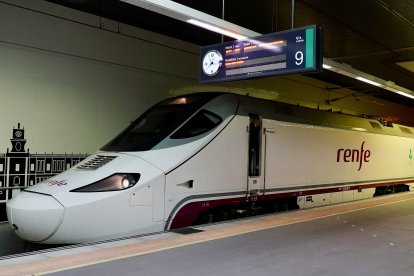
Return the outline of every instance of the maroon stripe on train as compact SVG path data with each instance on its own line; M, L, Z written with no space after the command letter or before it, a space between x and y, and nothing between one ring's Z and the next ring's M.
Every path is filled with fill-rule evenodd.
M193 202L187 204L182 207L178 212L174 218L171 224L170 229L180 228L192 225L196 220L200 212L219 207L229 205L238 205L242 204L246 202L246 198L244 195L243 197L222 199L214 200L208 200Z
M212 209L223 206L239 205L251 201L252 197L244 196L235 198L219 199L215 200L206 198L206 200L188 203L182 206L175 216L171 224L170 229L173 229L185 227L193 225L197 218L200 212L206 211ZM396 181L366 184L362 185L349 185L337 187L308 190L289 192L274 193L272 194L268 191L269 194L261 195L254 198L255 201L270 200L286 198L292 197L313 195L346 191L355 190L360 190L384 186L399 185L414 183L414 180L408 180L404 181Z

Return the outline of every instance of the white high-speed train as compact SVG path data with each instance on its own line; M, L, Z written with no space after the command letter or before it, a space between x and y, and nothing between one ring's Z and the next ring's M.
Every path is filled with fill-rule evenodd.
M398 125L384 125L376 120L312 109L238 95L222 93L197 93L164 100L151 108L100 150L76 166L52 178L24 190L7 203L7 211L9 222L22 239L40 243L73 243L93 241L183 227L258 213L264 213L289 209L306 208L362 199L393 192L409 191L414 180L414 167L412 155L414 147L414 128Z

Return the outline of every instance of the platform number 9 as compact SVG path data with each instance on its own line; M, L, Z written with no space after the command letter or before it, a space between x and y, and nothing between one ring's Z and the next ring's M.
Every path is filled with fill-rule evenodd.
M301 51L299 51L295 53L295 64L299 66L300 65L303 63L304 56L303 58L303 52Z

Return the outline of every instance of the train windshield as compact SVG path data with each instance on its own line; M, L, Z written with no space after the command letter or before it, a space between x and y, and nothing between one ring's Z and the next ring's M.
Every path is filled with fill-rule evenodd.
M116 137L102 148L103 151L141 151L150 150L173 132L189 118L194 113L210 100L219 95L219 93L200 93L164 100L147 111Z

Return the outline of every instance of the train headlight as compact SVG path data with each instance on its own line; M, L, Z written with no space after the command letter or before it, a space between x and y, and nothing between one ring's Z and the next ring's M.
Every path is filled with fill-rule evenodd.
M133 176L128 174L129 175L125 175L121 181L121 185L123 189L126 189L133 186L137 182Z
M85 186L72 190L70 192L96 192L115 191L124 190L134 186L138 181L140 176L141 175L137 174L118 173L110 176L101 180Z

